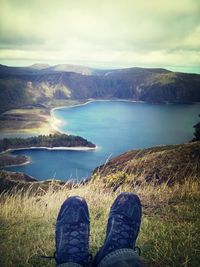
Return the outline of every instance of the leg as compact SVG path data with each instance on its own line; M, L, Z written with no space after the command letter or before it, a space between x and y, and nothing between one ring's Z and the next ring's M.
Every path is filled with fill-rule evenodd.
M80 267L87 267L89 263L89 213L87 204L85 200L80 197L77 196L73 197L69 197L62 205L57 218L56 227L56 249L55 258L57 266L67 267Z
M112 206L110 212L107 226L106 237L104 244L99 251L95 257L94 262L94 267L126 267L138 267L143 266L137 254L134 250L136 240L139 232L141 221L141 217L142 213L141 204L139 198L135 195L131 193L122 193L117 197Z

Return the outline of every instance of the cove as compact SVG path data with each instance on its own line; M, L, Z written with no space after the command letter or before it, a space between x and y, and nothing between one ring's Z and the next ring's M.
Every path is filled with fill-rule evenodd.
M65 107L53 110L52 113L55 118L60 120L59 130L63 132L81 136L96 144L98 148L94 151L71 151L61 150L53 151L39 149L35 150L21 150L12 152L14 155L23 154L31 158L31 164L6 168L6 170L24 172L38 179L58 178L64 180L72 179L79 180L89 177L93 169L106 162L109 158L120 154L128 150L168 144L177 144L186 142L192 139L194 130L193 127L198 121L198 115L200 112L200 104L155 104L137 103L125 101L94 101L87 104L71 107Z

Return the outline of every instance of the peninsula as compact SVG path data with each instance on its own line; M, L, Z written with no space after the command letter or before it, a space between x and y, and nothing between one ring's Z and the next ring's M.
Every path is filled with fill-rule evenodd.
M27 148L67 148L78 147L95 148L94 144L81 137L77 136L62 134L51 134L49 135L41 135L36 137L22 138L5 138L0 140L0 152L8 150L22 149Z
M26 138L8 138L0 139L0 153L1 151L0 160L0 167L3 167L13 165L25 164L29 162L28 158L24 156L17 156L15 157L5 152L12 150L25 149L40 149L38 148L47 149L65 149L84 150L88 150L97 148L93 143L81 137L77 136L62 134L52 134L48 135L42 135Z

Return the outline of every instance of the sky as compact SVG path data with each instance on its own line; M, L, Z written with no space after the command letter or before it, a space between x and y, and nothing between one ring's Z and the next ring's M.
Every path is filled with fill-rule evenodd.
M82 0L0 0L0 63L15 66L25 66L37 63L44 63L52 65L59 64L74 64L100 68L149 67L162 67L177 71L200 73L200 0Z

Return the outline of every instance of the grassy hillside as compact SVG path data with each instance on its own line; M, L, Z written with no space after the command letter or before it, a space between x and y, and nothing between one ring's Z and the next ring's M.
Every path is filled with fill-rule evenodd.
M93 179L99 178L103 181L105 181L106 186L111 186L115 183L115 187L125 183L131 186L142 184L144 182L152 182L156 184L160 184L164 182L170 185L179 182L183 182L185 177L192 175L194 177L200 177L200 141L177 145L160 146L151 148L129 151L119 156L114 158L102 166L101 166L94 171Z
M58 184L46 182L44 184L33 181L30 188L24 191L22 186L20 190L0 194L0 234L1 238L0 249L0 266L10 267L35 266L55 266L55 262L42 259L39 254L52 255L55 249L55 222L61 204L68 196L79 195L86 198L90 209L91 229L90 246L93 256L103 243L108 214L111 204L118 194L125 191L134 192L140 196L143 208L143 218L138 243L142 251L142 257L146 266L167 267L187 266L198 267L200 260L199 248L200 240L200 189L199 160L199 141L190 144L152 148L144 150L128 152L121 156L121 166L117 157L105 166L98 169L89 182L80 185ZM168 171L168 178L174 178L173 183L166 179L162 179L160 183L152 179L145 179L147 173L151 173L156 168L160 170L160 175ZM8 183L12 175L4 175ZM124 166L129 166L129 174ZM117 166L118 161L119 169L111 169ZM174 167L180 165L180 169ZM24 179L20 175L19 180ZM173 162L168 160L173 158Z

